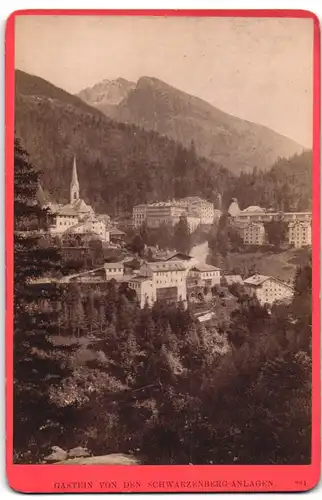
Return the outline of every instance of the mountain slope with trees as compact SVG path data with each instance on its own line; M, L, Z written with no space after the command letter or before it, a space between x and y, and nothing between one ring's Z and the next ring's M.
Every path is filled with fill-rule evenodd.
M308 152L289 158L279 159L270 171L264 172L255 169L249 174L234 175L220 164L199 157L194 142L189 143L189 147L185 148L171 140L154 132L148 132L135 126L115 122L109 119L98 110L88 105L81 100L44 80L20 71L16 71L15 127L17 136L29 152L31 161L37 170L43 171L42 181L45 191L50 193L52 199L61 202L68 200L72 161L73 155L76 155L82 197L93 206L96 211L113 215L122 212L131 212L134 205L156 200L164 200L191 195L199 195L217 204L219 192L225 209L233 196L237 197L242 208L255 204L278 209L305 210L311 208L311 177L312 153Z
M197 193L211 200L226 189L231 175L225 168L208 160L197 157L193 144L187 149L166 138L152 132L143 131L136 127L114 122L94 108L90 107L77 98L39 78L16 71L16 97L15 122L16 132L27 149L36 168L43 171L43 185L55 199L67 200L68 195L73 154L76 154L82 197L93 205L96 210L103 212L131 211L133 205L157 199L166 200L178 196Z
M90 97L87 91L85 98L83 91L79 94L87 103L95 105L109 116L121 122L130 123L137 125L147 130L152 130L173 139L187 147L193 138L198 155L206 157L221 164L233 172L250 171L255 167L265 171L280 157L288 157L303 151L303 147L290 139L277 133L266 127L236 117L226 113L199 98L188 94L156 78L148 77L143 77L138 80L136 87L128 92L124 100L114 107L101 105L97 103L94 90Z

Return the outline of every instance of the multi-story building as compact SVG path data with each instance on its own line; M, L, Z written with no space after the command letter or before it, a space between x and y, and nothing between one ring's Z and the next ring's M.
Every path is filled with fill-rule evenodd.
M194 280L196 286L211 287L216 285L220 285L221 275L221 270L218 268L208 264L198 263L191 268L188 274L190 286L192 286Z
M138 205L133 208L133 225L136 229L146 223L148 228L158 228L160 225L165 224L173 225L177 223L181 215L186 215L187 217L189 228L192 232L201 224L213 224L215 213L213 204L198 197L187 197L187 198L165 202L156 202L148 204L144 204Z
M265 242L265 228L263 223L257 222L252 222L252 221L245 225L245 226L243 230L243 241L245 245L263 245Z
M123 262L110 262L104 264L105 276L107 281L111 280L112 279L118 280L122 280L124 276L124 266Z
M196 216L188 215L181 215L178 217L173 217L172 220L172 224L176 224L180 222L181 217L185 217L185 218L187 222L188 229L191 234L193 232L199 227L200 223L200 218Z
M181 262L169 262L165 261L163 262L146 263L142 265L137 275L129 279L128 284L130 288L136 291L141 307L144 307L145 303L151 305L158 300L164 300L169 303L175 303L181 301L185 302L187 298L186 283L186 266Z
M289 285L273 277L256 274L244 280L245 291L248 295L253 296L257 298L261 305L267 304L272 305L276 301L287 301L291 300L294 294L294 289Z
M278 212L270 210L266 210L258 206L251 206L241 211L239 208L236 198L230 206L236 205L237 210L231 210L230 214L234 221L236 229L240 232L245 244L257 244L262 245L265 241L265 229L262 224L274 220L281 220L289 224L288 233L288 239L289 243L297 248L312 245L312 231L311 227L312 217L312 212Z
M178 222L180 215L186 215L187 211L185 207L180 205L174 201L172 202L158 202L147 205L146 212L146 223L148 228L158 228L164 224L169 225L173 225Z
M214 205L206 200L202 199L203 198L192 196L194 197L187 197L179 200L179 204L180 203L187 208L187 212L189 215L193 215L200 218L200 224L213 224L215 215Z
M288 239L290 244L297 248L308 246L312 245L312 229L310 221L304 221L297 220L289 222L288 230Z
M147 214L147 206L149 205L143 204L139 204L141 205L134 206L133 209L133 226L136 228L140 227L146 222Z

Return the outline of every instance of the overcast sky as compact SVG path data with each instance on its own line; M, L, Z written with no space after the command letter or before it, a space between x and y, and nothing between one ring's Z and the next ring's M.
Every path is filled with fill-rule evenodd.
M182 90L202 98L226 112L267 126L309 148L312 143L313 19L286 19L157 17L35 16L17 16L16 21L16 67L32 74L40 76L71 93L75 93L104 79L114 79L121 77L134 81L143 76L157 77Z

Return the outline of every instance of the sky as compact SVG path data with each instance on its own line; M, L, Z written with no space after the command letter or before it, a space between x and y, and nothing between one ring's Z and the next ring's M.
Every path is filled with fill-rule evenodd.
M265 125L307 147L312 147L313 61L313 19L257 18L220 18L97 16L25 16L16 17L15 34L15 67L43 78L71 93L75 93L104 79L114 79L122 77L135 82L142 76L156 77L179 89L201 98L224 111L239 117Z

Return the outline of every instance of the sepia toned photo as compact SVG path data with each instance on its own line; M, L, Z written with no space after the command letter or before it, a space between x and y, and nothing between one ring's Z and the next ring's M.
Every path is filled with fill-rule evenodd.
M312 159L313 137L313 18L92 15L19 15L15 18L15 78L14 205L13 460L15 464L100 465L305 465L311 464L312 420Z

